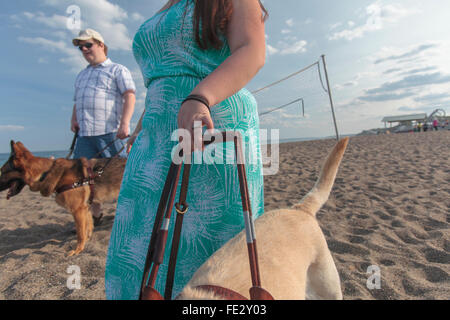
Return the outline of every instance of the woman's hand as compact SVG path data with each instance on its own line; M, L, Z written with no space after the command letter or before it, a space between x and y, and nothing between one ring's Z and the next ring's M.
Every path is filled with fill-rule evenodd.
M205 126L209 129L214 129L214 127L212 119L208 109L205 105L198 101L194 100L188 100L183 103L179 111L178 116L178 128L187 130L190 134L191 140L191 150L196 150L203 149L203 143L202 130L199 135L197 128L194 136L194 122L201 123L201 127Z
M128 155L131 150L132 146L134 143L137 137L137 135L133 135L127 140L126 147L126 151Z

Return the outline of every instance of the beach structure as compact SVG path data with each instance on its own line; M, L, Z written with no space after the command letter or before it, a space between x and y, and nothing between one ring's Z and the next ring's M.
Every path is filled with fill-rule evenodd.
M386 129L388 123L391 128L393 127L393 123L397 123L401 126L412 126L413 121L420 122L424 122L427 118L427 114L425 113L421 113L417 114L413 114L396 116L389 116L382 118L382 123L383 121Z
M437 120L440 128L449 129L450 131L450 126L445 124L449 117L446 114L446 110L438 108L432 112L428 115L425 113L414 114L394 116L388 116L383 118L381 122L384 122L384 127L386 130L389 122L389 128L393 128L393 132L400 133L407 132L411 132L416 130L420 131L422 126L424 127L424 131L427 131L427 127L431 129L433 120ZM392 124L395 123L395 126Z

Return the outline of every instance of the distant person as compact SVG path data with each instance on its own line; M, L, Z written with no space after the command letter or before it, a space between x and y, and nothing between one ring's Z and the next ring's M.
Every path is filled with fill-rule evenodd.
M422 123L419 122L417 126L418 128L418 132L421 132L422 130Z
M89 65L78 74L75 83L74 105L71 122L71 131L78 132L78 136L73 158L85 157L89 159L93 157L100 158L114 157L122 148L125 143L120 139L125 139L130 133L129 125L134 111L135 103L135 94L136 88L130 72L125 66L113 62L107 57L108 49L103 38L99 33L91 29L81 30L79 36L73 39L73 45L78 47ZM119 156L126 157L126 153L124 149Z
M439 121L436 119L434 119L433 123L433 127L435 131L438 131L439 130L438 126L439 128Z

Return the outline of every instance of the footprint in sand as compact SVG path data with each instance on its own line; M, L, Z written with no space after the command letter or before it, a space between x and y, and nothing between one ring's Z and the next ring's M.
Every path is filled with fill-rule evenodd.
M432 283L447 282L450 277L448 273L440 268L439 267L429 266L424 266L423 270L425 274L425 278Z
M409 280L410 279L405 278L404 280L403 278L402 284L406 294L417 297L419 296L423 296L428 290L425 289L420 287L414 282Z
M374 232L373 230L358 228L353 228L352 231L353 234L358 235L366 235L370 234Z
M380 261L380 264L384 266L394 266L396 263L393 261L388 259L384 259Z
M404 243L409 244L417 244L421 242L411 235L409 231L407 230L403 230L399 231L396 231L395 233Z
M448 223L439 221L431 218L427 218L429 219L424 223L425 226L431 228L432 230L435 229L445 229L449 228L449 227Z
M345 254L348 253L361 256L364 255L368 255L370 254L369 250L362 248L358 246L343 242L335 240L329 240L328 242L328 246L331 251L335 253L341 254Z
M388 220L392 219L392 217L388 215L387 215L383 212L379 210L375 211L374 214L378 216L380 219L384 220Z
M358 244L366 242L366 241L363 237L351 235L350 234L348 238L351 243L353 243Z
M402 228L406 226L399 220L393 220L391 224L391 226L397 228Z
M428 248L424 250L426 260L429 262L448 264L450 263L450 254L449 254L444 251L439 250L432 248Z
M393 216L397 216L399 212L398 211L396 208L388 206L384 206L385 210L391 215Z

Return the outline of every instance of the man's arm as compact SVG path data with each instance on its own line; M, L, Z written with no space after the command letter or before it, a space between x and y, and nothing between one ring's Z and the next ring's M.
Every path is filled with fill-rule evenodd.
M75 132L79 131L79 125L77 121L76 114L76 104L74 104L73 109L71 120L71 129L74 133Z
M124 139L129 136L130 132L130 127L129 129L130 121L131 120L134 110L136 97L135 99L135 92L130 90L123 94L124 101L123 110L121 118L121 122L117 133L117 137L120 139Z

